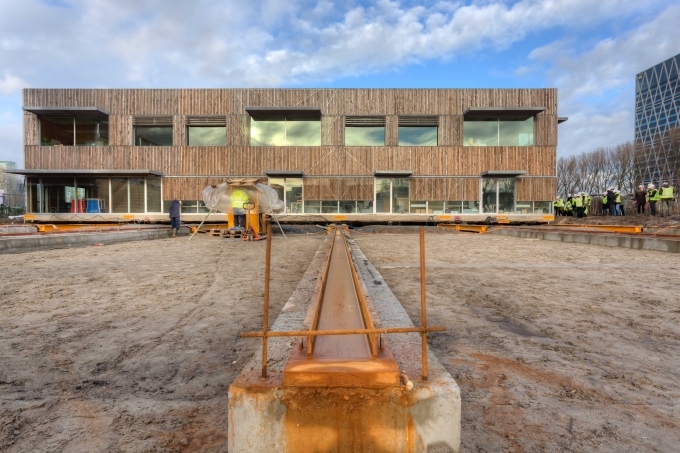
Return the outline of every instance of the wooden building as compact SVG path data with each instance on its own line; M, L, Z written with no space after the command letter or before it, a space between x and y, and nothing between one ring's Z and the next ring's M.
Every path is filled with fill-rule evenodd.
M27 89L23 91L25 168L14 172L27 175L28 218L38 221L88 221L126 219L166 220L169 200L182 200L183 219L194 220L205 216L200 194L204 188L234 177L257 178L277 189L287 208L283 220L296 221L368 221L483 220L489 217L521 221L552 219L552 202L556 193L556 153L558 118L556 89ZM225 214L214 214L212 220L219 220Z

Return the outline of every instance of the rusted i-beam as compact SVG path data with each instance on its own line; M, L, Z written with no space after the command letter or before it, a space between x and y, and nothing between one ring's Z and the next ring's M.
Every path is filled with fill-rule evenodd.
M421 325L423 329L422 334L422 379L427 381L427 329L426 306L426 284L425 261L425 245L424 226L420 226L420 267L421 289Z
M269 293L271 254L272 229L271 224L271 219L266 219L266 232L267 236L266 241L265 276L264 289L264 302L263 325L263 329L262 364L262 377L267 378L267 350L268 344L267 344L269 302Z

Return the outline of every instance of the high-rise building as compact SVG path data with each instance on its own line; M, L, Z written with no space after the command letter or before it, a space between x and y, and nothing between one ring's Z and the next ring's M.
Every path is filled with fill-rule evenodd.
M673 184L678 184L678 166L680 166L680 125L678 121L678 110L680 106L680 85L678 81L678 70L680 63L680 53L638 74L636 78L635 150L637 163L642 179L646 182L660 183L665 180Z
M25 193L24 176L4 172L3 170L9 170L16 169L16 163L9 161L0 161L0 205L10 206L14 208L25 206Z

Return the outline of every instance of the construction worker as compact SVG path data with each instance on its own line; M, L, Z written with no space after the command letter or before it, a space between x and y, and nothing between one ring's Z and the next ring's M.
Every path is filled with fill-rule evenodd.
M605 191L602 196L602 201L601 199L603 211L603 215L607 216L609 215L609 211L608 202L607 192Z
M576 213L577 218L582 218L583 216L583 198L581 194L582 193L576 193L572 199L572 203L574 210Z
M565 210L565 215L568 216L573 216L573 195L569 194L566 199L564 208Z
M180 221L181 203L177 199L171 201L169 208L169 216L171 221L172 237L176 237L178 231L180 226Z
M668 182L664 182L659 192L661 201L661 216L665 215L670 216L672 215L674 199L675 200L674 187L670 186ZM666 212L666 214L663 213Z
M622 203L622 198L619 190L617 188L614 192L616 196L615 198L616 214L618 216L624 216L625 214Z
M589 208L592 202L592 198L589 194L583 193L584 214L586 218L589 212Z
M558 216L564 216L564 211L563 213L564 205L564 200L560 197L558 197L554 202L554 207L555 215Z
M244 229L245 225L245 213L244 204L249 202L249 198L248 194L244 189L240 188L232 188L231 197L231 205L234 216L235 228L240 229Z
M660 199L659 191L655 189L655 185L649 182L647 191L648 195L648 199L650 206L651 215L656 216L657 214L657 203Z

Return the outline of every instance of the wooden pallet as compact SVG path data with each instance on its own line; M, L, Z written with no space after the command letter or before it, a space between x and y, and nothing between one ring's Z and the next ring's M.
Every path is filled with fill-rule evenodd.
M222 237L223 231L225 230L219 229L210 229L209 232L210 237Z
M241 238L245 232L245 230L235 229L223 229L221 235L222 238Z

